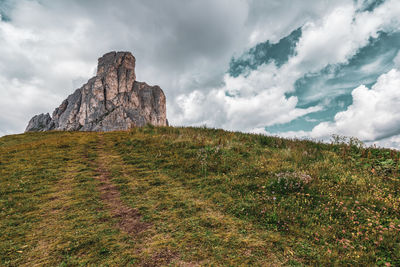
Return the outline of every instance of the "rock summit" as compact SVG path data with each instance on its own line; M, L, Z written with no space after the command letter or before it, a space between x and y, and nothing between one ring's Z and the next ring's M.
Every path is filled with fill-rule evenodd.
M156 126L166 126L168 123L166 117L166 99L162 89L158 86L150 86L143 82L136 81L135 68L135 57L129 52L109 52L98 59L97 73L95 77L91 78L88 82L65 99L58 108L56 108L51 117L48 113L34 116L29 122L25 132L32 131L64 130L67 131L102 131L125 130L138 126L143 126L149 123Z

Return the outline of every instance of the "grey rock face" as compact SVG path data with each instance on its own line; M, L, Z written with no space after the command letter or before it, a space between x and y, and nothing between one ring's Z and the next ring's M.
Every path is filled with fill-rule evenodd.
M43 114L33 117L29 123L26 131L66 130L69 131L102 131L125 130L137 126L143 126L148 123L157 126L167 126L166 111L166 102L165 95L159 86L150 86L145 83L136 81L135 70L135 58L130 52L111 52L98 59L97 75L89 80L85 85L78 89L65 100L54 111L51 119L49 114Z
M27 127L26 130L27 131L32 131L36 132L40 131L44 131L48 130L48 125L50 124L51 120L49 113L45 114L42 113L42 114L34 116L29 122Z

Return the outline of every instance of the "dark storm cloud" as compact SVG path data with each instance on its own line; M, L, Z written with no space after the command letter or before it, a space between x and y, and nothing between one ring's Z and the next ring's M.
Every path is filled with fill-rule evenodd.
M247 4L243 1L176 1L57 1L43 0L41 1L20 1L1 6L11 20L1 24L0 39L0 65L1 77L7 85L0 88L2 95L22 92L26 94L21 100L25 106L24 115L19 117L16 123L16 117L1 117L1 127L3 132L22 131L22 127L33 113L50 111L68 94L74 89L72 84L77 85L76 80L83 81L93 74L97 58L110 50L131 50L137 59L137 77L150 83L162 85L170 101L177 94L189 91L196 87L208 87L220 83L228 61L238 43L247 41L242 29L247 16ZM45 101L37 101L46 93L52 96ZM37 94L31 87L40 88L41 94ZM29 103L24 99L31 97L36 100ZM3 106L12 106L9 98ZM11 79L17 83L11 85ZM16 114L22 110L15 110Z

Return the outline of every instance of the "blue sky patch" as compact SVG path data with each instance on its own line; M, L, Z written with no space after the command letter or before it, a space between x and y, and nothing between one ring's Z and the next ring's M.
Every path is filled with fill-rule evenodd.
M12 5L11 1L7 0L0 0L0 19L3 21L7 21L7 22L11 20L9 16L10 8L11 10Z
M282 132L295 131L310 131L317 125L322 122L327 121L332 121L337 112L344 111L348 106L352 104L352 99L351 94L346 94L335 97L329 103L325 103L323 110L305 115L294 120L288 123L280 124L276 124L271 126L265 127L266 131L273 134L277 134ZM304 106L299 106L299 108L306 108L310 106L314 106L320 103L317 101Z
M368 11L370 12L372 11L379 6L385 2L385 0L365 0L363 5L361 9L360 8L360 12Z
M352 98L351 94L354 89L361 85L366 85L369 89L375 83L380 75L389 71L395 66L393 61L400 49L400 32L392 33L381 32L377 38L371 38L368 45L360 49L357 54L353 57L345 64L327 66L326 68L317 73L309 73L295 82L295 91L287 94L286 97L295 96L298 98L297 108L308 108L312 106L320 105L324 107L323 111L316 112L296 119L288 123L272 125L266 128L267 132L275 133L291 131L311 131L313 127L324 121L333 121L334 117L338 112L346 110L348 106L352 104Z
M289 35L283 38L277 43L271 43L268 41L258 44L254 47L245 52L244 54L237 58L233 58L231 59L228 73L233 77L237 77L242 74L245 74L252 70L256 70L260 66L263 64L266 64L272 61L279 67L288 61L290 56L294 55L296 45L298 41L301 36L302 32L301 28L298 28Z
M380 75L388 71L394 67L393 61L400 49L400 32L390 33L380 32L377 38L370 38L368 45L362 48L351 58L344 64L329 65L317 73L308 73L296 81L293 92L287 93L286 97L296 96L298 100L297 108L307 108L318 105L323 107L323 110L300 117L288 123L274 125L266 127L266 130L271 133L277 133L291 131L310 131L318 124L325 121L333 121L335 116L338 112L346 110L348 106L352 104L352 91L360 85L364 85L370 88L377 80ZM230 64L228 73L233 77L241 75L247 76L252 70L256 70L259 66L273 62L279 67L286 63L290 57L295 55L295 50L302 33L302 29L298 28L275 44L268 41L258 44L250 49L240 56L232 58ZM364 1L363 11L371 11L383 3L384 0L377 1ZM236 97L236 94L227 94L227 96Z
M390 34L381 32L378 38L371 39L368 45L360 49L356 55L350 59L348 63L334 66L330 65L325 68L318 73L310 73L299 79L295 84L295 91L286 95L288 97L293 96L297 96L299 100L298 107L308 107L310 103L315 103L315 101L322 101L342 95L351 94L351 91L362 84L367 85L372 85L382 73L389 71L394 66L393 59L399 51L400 37L400 32Z

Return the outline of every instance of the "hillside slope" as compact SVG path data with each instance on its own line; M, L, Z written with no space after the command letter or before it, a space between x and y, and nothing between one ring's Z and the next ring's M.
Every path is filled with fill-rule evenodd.
M29 133L0 138L0 243L0 266L58 266L95 265L113 266L136 265L148 266L169 265L187 266L206 265L290 265L294 266L307 265L400 265L400 194L399 153L395 151L357 147L356 143L331 145L200 128L146 127L126 132L97 133L64 132Z

